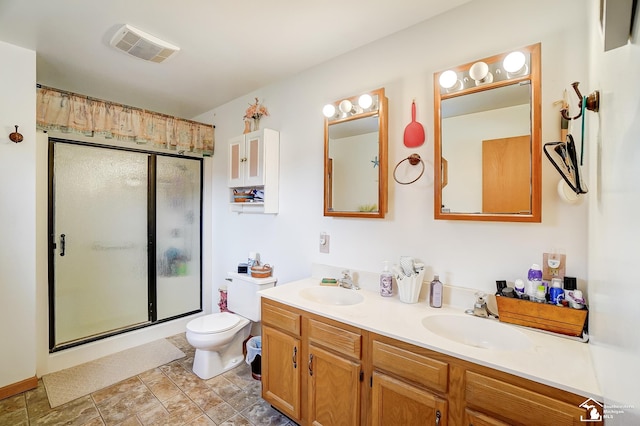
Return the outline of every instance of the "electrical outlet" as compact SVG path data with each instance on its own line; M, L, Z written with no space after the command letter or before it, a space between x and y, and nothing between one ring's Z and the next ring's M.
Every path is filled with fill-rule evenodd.
M319 244L319 249L320 253L329 253L330 249L330 237L329 235L325 233L321 233L320 235Z

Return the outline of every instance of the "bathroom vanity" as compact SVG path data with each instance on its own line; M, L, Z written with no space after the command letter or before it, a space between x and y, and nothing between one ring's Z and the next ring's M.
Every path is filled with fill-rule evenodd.
M447 307L440 309L429 308L426 303L404 304L396 298L383 298L374 292L329 288L308 292L318 288L319 279L312 278L262 291L262 361L263 399L301 425L393 425L480 425L533 424L578 425L589 416L584 406L598 404L600 397L586 344L464 315L461 310ZM524 338L512 346L508 341L502 346L467 344L446 338L424 326L441 316L454 323L457 317L485 324L512 328Z

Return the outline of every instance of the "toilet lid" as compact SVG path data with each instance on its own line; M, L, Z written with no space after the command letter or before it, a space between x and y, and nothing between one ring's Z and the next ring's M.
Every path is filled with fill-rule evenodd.
M202 334L212 334L226 331L236 326L243 318L228 312L224 312L220 313L216 313L203 316L190 321L186 327L190 331Z

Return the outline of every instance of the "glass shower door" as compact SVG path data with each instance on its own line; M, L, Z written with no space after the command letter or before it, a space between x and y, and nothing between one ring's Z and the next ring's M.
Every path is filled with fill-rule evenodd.
M53 205L52 236L55 246L53 253L53 274L54 342L52 348L150 322L147 245L148 240L147 211L148 154L138 153L64 143L54 143Z
M158 156L156 163L156 279L157 320L162 320L201 309L201 269L200 265L201 203L200 191L201 181L201 163L193 160Z

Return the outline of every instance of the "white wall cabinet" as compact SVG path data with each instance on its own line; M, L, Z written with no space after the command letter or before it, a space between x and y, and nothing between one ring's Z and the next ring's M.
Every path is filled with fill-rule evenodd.
M263 129L232 138L229 142L228 177L231 211L261 213L278 213L279 161L279 132L271 129ZM234 194L250 192L255 189L264 192L264 200L257 200L238 202Z

